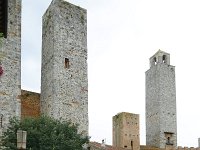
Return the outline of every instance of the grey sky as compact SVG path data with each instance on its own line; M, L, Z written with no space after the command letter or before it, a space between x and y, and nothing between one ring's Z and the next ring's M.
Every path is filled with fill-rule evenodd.
M199 103L200 97L199 93L200 75L199 59L200 53L200 0L108 0L70 0L69 2L88 9L88 56L89 97L89 111L90 135L93 141L101 142L101 140L106 138L107 143L111 144L112 138L112 116L122 111L140 114L140 124L141 144L145 144L145 76L144 72L149 68L149 58L159 49L167 52L171 54L171 64L176 66L177 107L178 131L178 145L185 146L197 146L197 138L200 137L200 120L198 120L200 115ZM39 92L40 88L41 47L41 18L51 1L52 0L23 0L22 29L22 88L28 90Z

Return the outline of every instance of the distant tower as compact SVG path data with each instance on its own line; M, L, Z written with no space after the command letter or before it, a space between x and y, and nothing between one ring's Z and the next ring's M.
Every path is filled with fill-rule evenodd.
M20 98L21 92L21 0L0 0L0 33L3 33L3 38L0 44L0 133L5 129L7 128L9 122L9 118L14 116L20 118L21 112Z
M146 71L146 145L159 147L160 148L165 148L165 146L177 146L177 133L176 110L176 98L175 75L175 67L170 65L170 54L159 50L155 55L150 58L150 69Z
M140 142L139 125L139 116L138 114L134 114L123 112L118 114L113 117L113 146L120 147L120 148L124 148L132 150L140 150Z
M198 138L198 146L200 149L200 138Z
M43 17L42 52L42 56L41 99L41 111L42 113L57 119L65 120L69 120L80 125L79 128L79 133L82 133L84 135L88 135L88 89L87 66L87 21L86 10L62 0L53 0Z

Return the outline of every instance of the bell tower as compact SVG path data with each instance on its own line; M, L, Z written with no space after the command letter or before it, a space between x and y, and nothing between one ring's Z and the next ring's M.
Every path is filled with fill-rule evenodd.
M159 147L160 148L164 148L167 146L177 146L177 132L176 109L176 98L175 75L175 67L170 64L170 54L169 54L160 50L150 58L150 69L146 71L146 145Z
M8 127L9 119L11 117L20 117L21 113L20 97L21 93L21 0L0 0L0 33L4 35L1 39L0 48L0 130L1 132Z

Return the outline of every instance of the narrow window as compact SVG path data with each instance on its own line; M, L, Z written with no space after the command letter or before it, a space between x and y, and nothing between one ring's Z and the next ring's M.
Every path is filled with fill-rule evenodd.
M164 132L166 139L166 145L173 145L172 136L173 138L173 133L168 132Z
M127 148L126 144L124 147L125 148Z
M8 5L8 0L0 0L0 33L4 35L3 36L5 39L7 36L7 15L8 11L7 13Z
M162 62L165 63L166 63L166 55L163 55Z
M0 117L0 126L2 129L3 125L3 114L1 114Z
M155 56L154 58L154 64L156 65L157 64L157 60Z
M131 149L133 150L133 141L131 139Z
M170 144L170 137L167 137L167 144Z
M69 69L69 59L67 58L65 58L65 68Z

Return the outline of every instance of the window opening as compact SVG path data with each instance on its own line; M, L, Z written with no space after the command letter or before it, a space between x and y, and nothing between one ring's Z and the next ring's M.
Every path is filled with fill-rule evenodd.
M163 64L164 63L168 62L166 60L166 55L163 55L162 60Z
M172 137L173 133L167 132L165 132L166 141L166 145L173 145Z
M65 68L69 69L69 59L67 58L65 58Z
M8 18L7 20L8 16L7 18L8 13L7 15L8 11L8 0L0 0L0 33L2 33L4 38L8 37L7 36L7 24Z
M154 59L153 58L154 61L155 66L157 64L157 60L155 56Z
M133 150L133 141L131 139L131 149Z
M0 119L0 126L2 129L3 125L3 114L1 114Z

